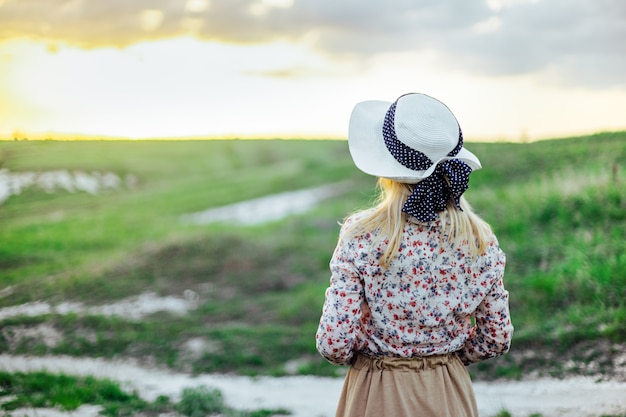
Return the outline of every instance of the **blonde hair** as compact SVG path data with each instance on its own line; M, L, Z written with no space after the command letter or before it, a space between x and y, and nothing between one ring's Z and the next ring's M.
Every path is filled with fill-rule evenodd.
M375 244L383 240L388 240L386 248L381 259L381 266L387 268L397 253L403 238L403 232L407 216L402 210L404 203L413 191L413 185L399 182L383 178L379 178L377 183L378 195L375 205L371 211L367 212L346 227L343 233L343 237L352 237L374 231L379 231L375 239ZM462 211L458 209L453 201L448 201L446 209L440 213L441 239L455 245L460 244L468 244L473 258L484 253L492 237L492 230L488 223L478 216L464 197L460 197L460 204Z

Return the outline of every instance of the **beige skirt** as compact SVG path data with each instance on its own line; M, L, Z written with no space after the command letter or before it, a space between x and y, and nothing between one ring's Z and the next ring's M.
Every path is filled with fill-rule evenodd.
M469 373L455 353L421 358L408 359L385 357L375 358L359 355L347 373L335 417L478 417L477 407Z

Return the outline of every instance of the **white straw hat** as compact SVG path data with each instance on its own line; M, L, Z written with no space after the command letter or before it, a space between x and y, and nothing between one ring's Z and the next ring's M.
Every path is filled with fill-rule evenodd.
M416 93L402 95L395 103L383 101L365 101L357 104L353 110L350 120L348 138L350 153L357 168L370 175L386 178L405 183L417 183L432 174L440 162L455 159L463 161L473 170L481 169L481 163L476 156L463 147L462 134L457 120L448 107L441 102L427 95ZM392 154L396 147L409 148L407 152L415 152L423 154L426 165L422 164L418 170L407 167L413 165ZM390 135L393 141L397 145L390 145Z

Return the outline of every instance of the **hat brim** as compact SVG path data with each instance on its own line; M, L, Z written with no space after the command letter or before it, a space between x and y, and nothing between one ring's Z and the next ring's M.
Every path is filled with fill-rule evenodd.
M398 162L387 149L384 141L382 129L385 115L392 103L384 101L371 100L358 103L353 110L350 118L348 136L349 149L354 162L358 169L370 175L389 179L405 183L417 183L433 173L438 163L446 160L457 159L464 161L474 170L481 169L480 160L472 153L463 147L455 157L445 157L433 162L432 166L427 170L420 171L407 168Z

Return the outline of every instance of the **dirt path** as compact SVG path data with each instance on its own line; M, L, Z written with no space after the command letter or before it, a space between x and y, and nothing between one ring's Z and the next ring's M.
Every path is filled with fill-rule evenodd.
M0 369L15 372L46 370L50 372L77 375L91 375L119 381L126 389L135 389L144 399L153 400L159 395L166 395L176 401L183 388L204 385L221 390L228 404L238 409L283 408L292 410L294 417L330 417L334 415L334 410L342 384L342 379L300 376L278 378L266 377L255 378L221 375L203 375L195 376L158 369L143 368L132 362L106 361L98 359L59 357L33 357L0 355ZM626 412L626 383L610 382L597 383L590 379L573 378L564 380L542 379L511 382L498 382L492 383L478 382L474 384L481 417L490 417L505 409L517 417L527 417L533 413L540 413L544 417L585 417L622 414ZM65 417L97 417L98 408L86 406L73 413L61 413L55 410L22 410L12 416Z

